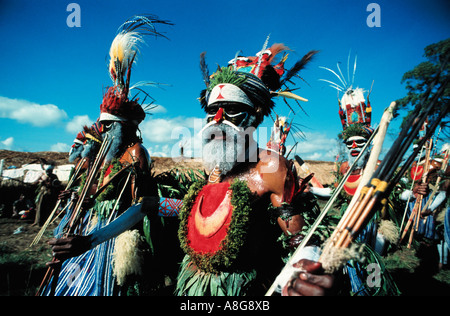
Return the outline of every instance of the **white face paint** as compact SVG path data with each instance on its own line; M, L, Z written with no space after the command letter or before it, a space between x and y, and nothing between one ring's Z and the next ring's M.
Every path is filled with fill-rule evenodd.
M353 136L349 138L345 142L347 149L348 161L351 165L352 164L358 156L363 148L366 144L367 143L367 139L361 136ZM370 151L366 150L362 157L358 160L356 167L356 169L359 169L364 168L365 165L369 156L368 154L369 152Z
M208 110L206 126L201 131L203 142L203 162L206 168L211 169L218 166L222 172L226 173L232 169L237 163L245 161L248 147L254 144L253 133L255 129L251 126L254 116L245 111L238 111L237 109L242 107L238 104L223 104L220 106L211 106Z
M361 136L353 136L349 138L348 138L345 143L348 150L350 156L356 158L359 154L367 142L367 139Z

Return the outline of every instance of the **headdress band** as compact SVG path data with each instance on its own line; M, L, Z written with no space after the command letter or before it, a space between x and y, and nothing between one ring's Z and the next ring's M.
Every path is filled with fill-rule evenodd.
M215 86L212 90L210 94L208 102L208 106L214 103L227 101L228 102L235 102L245 104L253 108L254 106L246 94L241 89L234 85L229 83L223 83Z

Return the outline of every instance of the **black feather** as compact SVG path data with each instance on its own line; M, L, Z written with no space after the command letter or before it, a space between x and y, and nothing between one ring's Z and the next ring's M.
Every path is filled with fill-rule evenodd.
M200 67L205 85L208 87L210 83L210 79L208 66L207 66L205 58L206 52L202 52L200 55Z
M281 82L281 85L285 84L287 80L288 81L293 77L299 72L306 67L307 64L312 60L313 56L320 52L316 50L312 50L302 57L302 59L297 62L285 75Z
M122 24L118 29L118 33L126 33L134 31L146 35L163 36L161 37L168 38L161 33L156 31L154 24L158 24L174 25L170 21L164 20L159 19L156 15L135 15Z

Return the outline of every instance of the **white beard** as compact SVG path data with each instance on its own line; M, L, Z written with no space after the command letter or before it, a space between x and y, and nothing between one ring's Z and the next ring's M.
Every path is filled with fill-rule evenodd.
M360 159L358 160L356 165L354 169L364 169L368 159L370 151L366 150L362 155ZM349 153L352 151L347 149L347 152L348 162L350 166L353 164L357 157L358 156L353 156Z
M247 152L245 144L245 133L239 132L230 126L223 124L218 125L214 124L206 128L203 132L203 146L202 150L203 156L203 163L208 170L212 170L216 166L221 170L223 174L227 173L235 166L239 163L245 161ZM222 137L224 132L226 136L224 139L217 139L217 137ZM254 143L253 137L250 137L250 142ZM211 140L212 135L217 136Z

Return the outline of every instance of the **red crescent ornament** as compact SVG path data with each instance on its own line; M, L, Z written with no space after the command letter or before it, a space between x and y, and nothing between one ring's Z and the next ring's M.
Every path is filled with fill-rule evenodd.
M350 175L347 180L343 187L345 191L348 195L353 196L355 193L362 177L361 174L358 174L354 175Z
M423 167L422 165L416 166L416 165L411 168L411 172L410 174L413 181L417 181L421 179L423 174Z
M191 212L188 218L187 227L187 237L189 245L195 252L205 254L213 254L221 249L221 242L226 238L233 211L231 203L231 190L229 190L230 184L226 182L222 183L212 184L205 185L199 193L192 208Z

